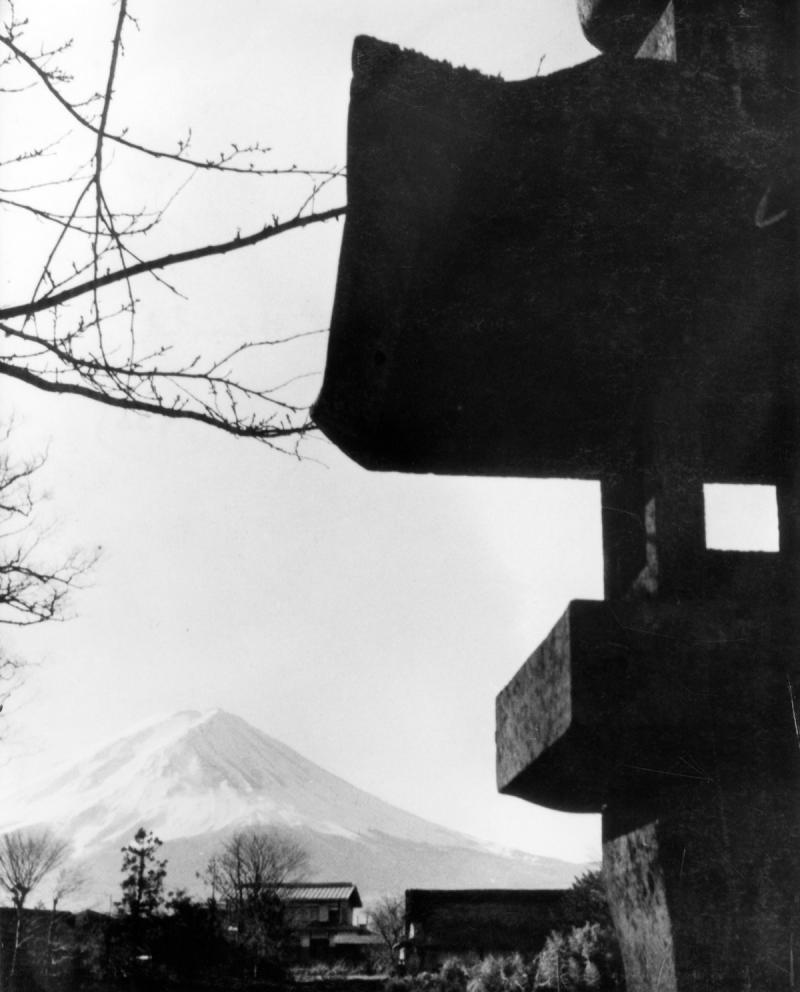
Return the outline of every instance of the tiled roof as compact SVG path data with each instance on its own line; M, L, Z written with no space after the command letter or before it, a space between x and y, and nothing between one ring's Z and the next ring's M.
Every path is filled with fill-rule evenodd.
M355 895L355 906L360 907L361 903L356 886L349 882L328 882L326 883L308 883L288 884L280 886L280 897L289 902L297 902L333 900L349 900Z

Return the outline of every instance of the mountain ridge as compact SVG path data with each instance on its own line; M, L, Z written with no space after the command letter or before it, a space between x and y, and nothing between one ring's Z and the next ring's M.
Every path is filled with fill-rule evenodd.
M142 824L165 841L161 853L170 860L169 887L200 891L196 873L204 868L211 853L234 829L271 824L292 831L309 851L314 878L349 877L368 895L414 887L467 887L546 888L566 886L585 866L496 847L406 812L329 772L234 714L217 709L203 713L192 709L150 722L108 744L16 800L20 813L0 815L0 832L47 823L72 842L76 858L92 869L94 891L106 899L118 885L120 848Z

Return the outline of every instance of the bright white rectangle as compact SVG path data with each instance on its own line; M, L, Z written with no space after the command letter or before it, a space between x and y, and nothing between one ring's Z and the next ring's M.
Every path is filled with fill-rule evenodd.
M767 485L705 484L704 489L706 548L721 550L758 551L779 552L779 530L776 487Z

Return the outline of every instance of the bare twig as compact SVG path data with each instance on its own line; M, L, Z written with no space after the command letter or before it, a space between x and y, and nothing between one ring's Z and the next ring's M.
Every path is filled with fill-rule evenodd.
M230 164L234 159L248 155L269 153L272 149L256 144L241 146L232 142L230 151L222 152L215 158L197 159L182 154L182 150L188 147L189 139L179 142L179 152L172 152L152 148L144 144L133 141L121 134L106 132L103 137L130 150L158 159L171 160L192 168L259 177L293 175L326 177L340 175L343 171L335 167L319 168L307 168L294 165L281 168L256 168L251 163L246 166L238 166ZM36 60L23 51L8 35L0 35L0 43L6 46L18 60L34 71L45 87L70 116L87 129L98 135L101 128L79 114L74 103L67 100L53 83L52 74L43 69Z
M166 152L129 139L126 128L115 134L109 127L124 46L123 35L131 16L131 0L118 0L111 50L103 86L86 100L78 101L65 95L72 77L55 63L72 42L41 47L37 53L23 38L28 28L9 1L0 41L7 54L0 67L34 74L37 82L80 127L74 134L95 137L88 161L58 176L40 174L24 184L7 182L0 192L0 205L55 227L51 241L45 241L32 294L22 293L20 302L0 308L0 373L47 392L82 396L110 406L212 425L237 436L253 437L281 450L297 453L297 442L313 429L306 407L286 390L314 373L281 369L267 386L260 368L256 385L240 378L245 356L255 348L296 340L305 334L233 345L219 358L169 359L173 346L167 342L141 349L137 337L139 299L134 294L134 280L146 273L172 293L182 295L162 274L172 266L229 253L293 231L344 216L344 205L325 210L316 208L322 191L344 173L338 168L262 168L263 157L272 150L258 142L242 145L232 142L219 155L206 159L187 154L193 137L190 129L177 143L177 152ZM300 176L310 185L291 219L281 222L276 214L257 231L147 259L138 239L161 223L168 207L200 170L263 176ZM191 172L166 202L153 208L120 209L109 192L114 149L110 144L139 154L188 166ZM58 142L39 141L4 164L12 166L52 155ZM35 196L40 190L56 198L60 186L66 197L62 202ZM104 292L120 283L121 294Z
M6 320L21 316L26 316L54 308L92 291L141 274L183 263L242 249L291 231L345 216L346 206L340 206L318 213L295 217L288 221L265 226L260 230L245 236L237 236L224 242L166 255L115 271L55 294L38 298L28 303L0 308L0 319Z
M35 374L28 369L14 366L0 360L0 373L28 384L47 392L75 395L93 399L107 405L147 413L153 413L171 418L192 420L221 428L227 432L242 437L250 437L265 441L307 433L315 428L309 418L302 423L289 425L276 425L269 419L254 419L243 422L226 422L222 417L185 408L165 406L158 402L147 402L128 396L116 396L105 394L89 387L62 381L52 381Z

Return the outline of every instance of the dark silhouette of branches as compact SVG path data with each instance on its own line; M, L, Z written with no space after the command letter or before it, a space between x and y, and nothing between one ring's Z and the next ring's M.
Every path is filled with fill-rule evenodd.
M82 891L88 881L88 877L84 868L77 864L68 864L61 868L52 886L50 898L50 910L45 943L45 967L47 976L51 976L55 970L57 951L57 945L55 939L58 908L63 899L74 897Z
M49 873L62 864L67 856L68 844L47 830L35 831L20 831L9 833L0 838L0 886L9 894L16 913L15 937L8 977L13 984L18 952L23 940L24 906L29 895Z
M17 3L9 2L0 32L0 91L11 94L37 87L70 127L80 126L70 141L86 141L72 161L63 154L64 135L45 135L32 146L14 150L0 165L0 210L37 220L43 231L32 291L20 291L17 300L0 301L0 373L44 391L82 396L115 407L206 423L238 436L253 437L281 450L296 452L299 439L312 428L306 405L290 397L286 381L271 382L266 350L296 340L297 334L233 344L222 357L199 354L176 330L174 338L148 343L138 324L140 283L149 278L160 292L181 295L163 274L167 269L251 247L268 240L343 216L346 207L326 202L344 174L337 167L274 166L271 147L262 142L228 143L221 152L207 156L193 152L193 131L177 139L174 150L156 148L110 125L114 96L121 85L125 33L135 22L129 0L109 1L109 13L117 6L113 37L103 85L82 98L74 97L74 79L62 65L70 59L71 41L48 47L29 40L32 29ZM305 184L290 215L270 214L245 235L238 230L225 240L184 246L150 258L141 250L142 239L162 224L176 198L197 173L213 173L247 182L267 177ZM170 164L187 172L174 193L156 207L124 204L109 177L117 166L114 153ZM54 163L44 178L12 181L21 166L38 167Z
M43 535L35 520L35 498L31 481L44 463L44 457L17 461L8 453L11 430L9 425L0 437L0 625L28 626L62 617L66 598L72 588L93 564L96 556L73 552L57 565L42 558L40 551ZM10 675L19 665L4 657L0 662L0 673Z
M78 297L132 277L171 266L233 251L252 246L270 238L313 224L343 216L347 208L339 207L311 215L297 216L285 222L268 225L249 235L240 235L221 243L208 245L170 254L127 266L119 270L83 282L57 293L48 294L30 303L0 309L0 320L31 315L56 307ZM6 334L16 335L12 329L3 328Z
M292 924L287 918L283 901L286 886L298 880L308 868L309 859L305 848L289 833L273 826L267 826L238 831L226 840L208 863L206 875L215 899L219 899L223 913L236 933L238 945L253 957L253 978L257 977L259 962L279 962L283 956Z
M77 863L71 863L61 868L51 889L50 899L51 913L55 914L59 906L63 900L74 896L85 888L89 879L85 867Z
M28 458L16 458L11 452L12 424L7 424L0 432L0 626L27 627L49 621L64 619L67 598L96 561L99 553L72 552L60 558L47 546L49 535L37 513L41 495L34 486L36 474L45 463L45 455ZM18 684L23 662L0 646L0 711Z
M257 900L264 895L279 896L282 886L296 881L308 867L308 853L289 833L273 827L237 831L226 841L208 863L207 876L214 892L234 911L241 912L248 901Z
M393 967L397 965L399 958L399 953L405 933L405 900L402 896L386 894L374 903L370 908L367 915L369 927L380 936L384 943L383 951L386 959L386 967Z

